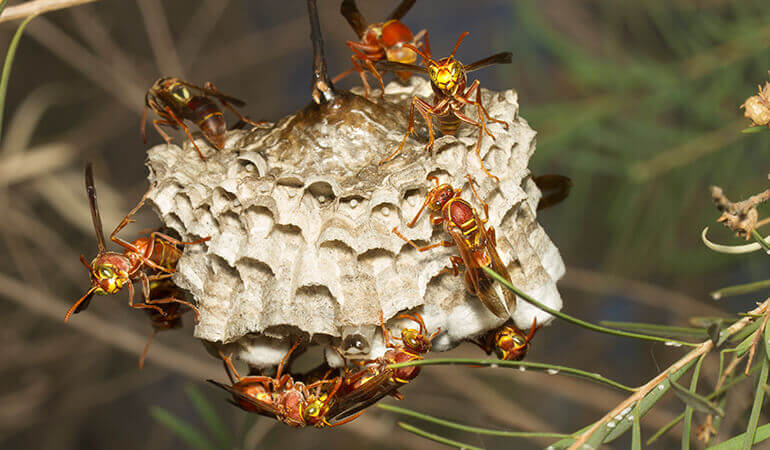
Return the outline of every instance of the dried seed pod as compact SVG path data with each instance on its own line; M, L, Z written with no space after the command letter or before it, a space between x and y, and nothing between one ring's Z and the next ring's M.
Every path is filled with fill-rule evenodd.
M489 114L510 124L507 130L497 124L489 124L496 140L484 135L481 152L485 164L501 177L499 184L484 175L474 152L477 129L462 126L456 135L436 139L433 156L423 151L426 134L423 126L417 139L410 138L402 155L380 168L377 164L400 141L407 126L407 108L413 95L430 96L430 83L415 76L406 87L392 82L386 89L385 102L373 103L360 96L342 93L326 104L313 104L267 128L228 132L226 149L204 161L189 157L189 151L173 145L160 145L148 150L149 181L157 184L149 196L166 224L184 236L211 236L205 251L183 255L173 281L192 292L202 316L194 335L210 342L232 343L233 354L257 367L278 364L260 353L260 346L287 347L293 335L310 335L312 343L327 346L327 358L346 345L352 350L348 356L377 358L385 351L379 326L381 311L387 320L406 310L420 313L431 333L441 327L432 350L444 351L464 340L500 326L505 320L493 315L465 289L462 278L441 272L457 249L441 248L419 253L390 231L397 226L411 239L426 242L437 239L427 216L407 230L405 224L414 216L431 184L425 179L430 174L465 190L462 197L475 205L466 177L469 173L478 183L477 191L489 205L489 224L497 230L497 249L515 285L557 310L562 303L555 284L565 271L559 252L535 219L540 194L526 165L535 150L535 133L519 115L516 91L482 92ZM537 318L537 324L546 324L553 318L520 300L512 320L524 330ZM401 321L393 319L386 323L396 331ZM355 342L350 331L369 342Z
M747 98L746 100L740 107L745 110L744 115L752 121L752 126L770 126L770 82L766 82L764 87L758 85L758 94Z

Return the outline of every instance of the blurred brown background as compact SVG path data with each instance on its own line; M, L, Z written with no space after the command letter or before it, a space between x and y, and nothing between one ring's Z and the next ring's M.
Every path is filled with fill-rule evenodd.
M395 427L397 416L373 408L357 421L334 430L295 430L262 418L255 421L224 402L225 394L202 382L206 378L224 379L220 365L191 337L190 318L185 329L158 335L142 372L136 362L151 330L145 316L126 309L124 296L95 298L88 311L63 324L64 311L88 288L88 275L77 258L81 252L90 260L96 249L83 183L84 161L94 161L103 220L108 233L148 187L139 125L146 89L160 76L176 75L197 84L212 80L221 91L247 101L244 112L257 120L276 120L309 102L311 52L305 3L258 0L103 0L33 19L20 43L9 86L0 152L0 336L0 447L82 449L186 448L186 444L148 415L148 407L158 405L203 428L183 388L191 382L210 399L245 448L440 448ZM717 217L705 187L716 182L737 200L765 187L770 132L744 137L739 130L748 124L737 107L765 79L770 66L768 10L762 1L586 1L420 0L403 21L414 30L428 28L434 55L448 53L462 31L470 31L457 56L466 63L504 49L514 52L514 64L474 73L488 89L518 89L522 114L539 133L539 148L532 161L535 173L559 172L574 178L574 193L564 204L542 213L540 218L569 266L561 286L566 312L588 320L618 320L686 325L690 316L711 316L752 306L755 295L715 304L707 293L724 285L765 278L758 257L713 256L699 243L699 232ZM403 391L407 398L398 405L473 425L522 430L571 432L602 416L625 396L573 378L498 369L432 367ZM537 334L529 359L595 371L629 385L640 385L681 354L682 350L590 333L558 321ZM318 0L331 76L350 68L349 51L343 41L356 37L338 11L340 1ZM549 441L506 440L434 429L469 444L490 448L539 448ZM684 409L676 399L669 399L642 422L646 437ZM729 403L725 432L743 427L749 397L738 392ZM368 20L382 20L397 1L358 1ZM123 236L157 225L157 218L146 210ZM0 48L6 48L19 22L0 23ZM703 386L713 386L716 360L705 364ZM452 355L480 357L478 349L462 345ZM659 449L678 444L676 431L656 444ZM163 142L151 127L147 128L151 146ZM728 232L714 229L714 239L730 240ZM349 76L340 86L359 84L357 76Z

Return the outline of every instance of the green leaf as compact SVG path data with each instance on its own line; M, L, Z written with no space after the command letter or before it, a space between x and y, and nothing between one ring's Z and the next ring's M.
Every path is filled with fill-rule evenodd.
M742 442L746 439L746 433L743 433L728 440L714 446L708 447L708 450L740 450ZM753 444L757 444L769 438L770 438L770 424L766 424L757 428L754 435Z
M694 347L699 344L677 341L659 337L621 331L596 325L571 316L551 308L534 299L519 289L515 287L493 270L488 267L482 267L487 273L506 288L515 293L518 297L542 310L547 312L552 315L575 325L597 332L619 336L664 343L675 346L687 346Z
M748 352L752 345L756 334L751 334L744 339L740 344L735 347L736 356L739 357ZM759 331L755 331L755 333L757 332Z
M708 401L705 397L701 396L682 386L675 382L672 382L671 385L674 390L674 392L681 401L687 405L687 407L699 412L713 414L720 416L724 415L723 411L716 407L713 403Z
M667 392L670 387L670 381L676 381L682 377L696 362L694 359L672 374L656 386L639 402L638 408L639 412L634 412L633 416L642 418ZM627 414L631 411L630 407L629 409L612 420L612 426L608 427L606 423L595 432L604 437L601 442L605 444L611 442L624 434L630 428L633 423L633 419ZM566 448L576 441L574 438L567 438L553 444L555 449ZM576 436L588 429L590 427L586 427L572 434Z
M770 359L770 342L767 341L770 340L770 320L768 321L767 321L765 326L763 338L765 342L764 341L764 346L766 351L765 353L768 359Z
M764 131L768 129L767 127L757 126L752 126L741 130L742 133L747 134L752 134Z
M0 1L0 13L1 15L7 5L8 1L9 0L4 0Z
M185 388L186 393L191 402L209 430L214 434L221 448L228 449L232 447L230 431L221 419L213 406L197 389L194 385L188 384Z
M752 235L755 240L763 247L766 252L770 253L770 245L756 230L752 230Z
M199 450L216 450L216 447L192 426L163 408L154 406L150 408L150 413L155 419L168 428L188 444L189 446Z
M613 328L646 333L652 335L674 338L681 338L704 339L708 337L707 331L702 328L698 328L673 326L645 323L610 321L600 321L599 324L604 326Z
M397 425L405 430L431 440L447 445L462 449L471 450L483 450L482 448L473 446L446 438L423 430L406 423L398 422Z
M506 437L523 437L527 438L536 437L548 437L561 438L568 437L571 435L560 433L521 432L515 431L509 431L495 430L484 428L470 426L442 419L408 409L386 404L378 404L377 406L381 409L427 421L433 423L451 428L474 433L488 435Z
M681 445L682 450L688 450L690 447L690 439L692 420L692 415L694 410L700 410L697 404L700 403L707 405L704 409L708 411L709 407L713 407L708 400L696 394L696 392L700 371L705 355L705 354L699 358L693 373L689 390L687 390L675 382L671 382L674 391L687 405L684 414L684 421Z
M5 61L0 79L0 139L2 136L2 126L4 106L11 69L15 55L20 39L27 24L36 16L33 15L28 17L21 23L14 36L8 49L6 56ZM2 6L5 7L5 1Z
M636 402L634 409L634 413L632 431L632 439L631 450L641 450L641 434L640 419L639 402Z
M738 295L755 292L766 288L770 288L770 279L755 282L731 286L719 289L710 293L711 297L716 300L726 297Z
M768 375L768 358L761 358L761 368L757 383L753 405L743 443L742 450L750 450L753 444L756 431L763 404L765 392L761 387L767 383Z
M604 377L602 375L568 367L549 364L524 361L510 361L491 359L455 358L431 358L429 359L415 360L407 362L392 364L389 365L390 368L397 368L413 366L436 365L460 365L522 368L546 372L551 375L556 375L558 374L576 377L608 385L623 390L631 392L635 391L635 389Z

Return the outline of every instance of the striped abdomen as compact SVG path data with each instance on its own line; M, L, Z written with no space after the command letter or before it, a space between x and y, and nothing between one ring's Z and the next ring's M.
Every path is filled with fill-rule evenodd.
M187 118L191 120L198 126L205 137L213 146L219 149L224 149L225 133L227 129L223 113L217 104L206 96L193 96L188 103L188 108L192 117Z
M438 125L443 135L455 135L458 128L460 124L460 120L452 113L448 113L448 114L437 116Z
M449 200L444 207L444 214L447 219L445 226L453 226L459 228L469 245L473 246L477 245L478 227L479 225L475 219L474 211L472 206L464 200L456 197Z
M156 239L145 237L134 240L131 244L151 261L156 264L170 271L174 271L178 261L182 254L181 250L174 245L161 239ZM135 268L142 263L138 255L131 251L127 251L126 254L132 262ZM149 247L152 243L153 247L151 251Z

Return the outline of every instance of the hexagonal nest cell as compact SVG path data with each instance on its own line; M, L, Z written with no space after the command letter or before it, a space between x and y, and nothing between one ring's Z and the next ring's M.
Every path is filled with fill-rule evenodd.
M496 228L498 252L516 286L553 308L560 309L562 302L555 283L565 271L560 254L535 218L540 194L526 165L535 150L535 132L518 114L518 95L512 90L497 92L482 90L482 98L491 116L509 124L508 130L496 123L487 124L495 139L484 136L480 147L485 166L500 179L499 183L483 174L476 154L477 128L462 125L456 136L437 137L432 154L424 149L428 134L424 125L407 142L403 152L390 163L377 164L400 144L406 130L411 96L431 97L430 83L414 76L408 85L388 84L384 101L341 92L333 103L312 104L268 127L228 131L226 149L215 152L201 137L197 142L202 149L209 148L206 162L198 158L191 146L159 145L148 150L149 181L153 184L150 198L165 224L186 238L211 236L207 243L186 248L173 281L193 294L201 313L194 336L219 345L256 368L276 365L296 337L302 335L324 348L330 365L342 364L335 347L347 357L376 358L386 351L379 325L381 313L390 327L396 328L403 323L394 316L404 311L420 313L431 331L441 328L432 350L443 351L501 325L505 320L492 315L464 286L463 277L443 270L458 249L446 246L419 253L392 232L394 226L415 242L426 243L448 238L440 227L431 226L426 213L413 228L405 227L421 206L432 184L425 179L430 175L463 190L462 197L482 211L468 186L467 173L476 181L478 194L489 204L489 226ZM553 317L520 300L512 316L516 326L527 330L536 316L538 324L547 324Z

